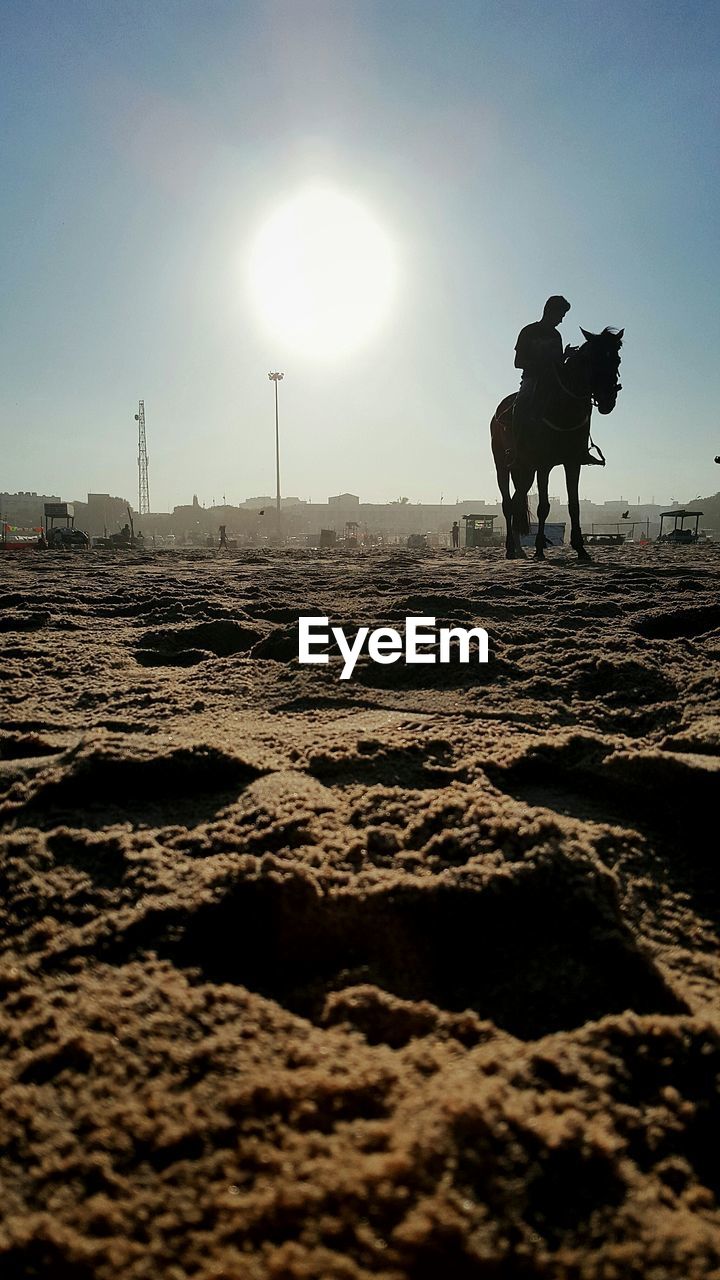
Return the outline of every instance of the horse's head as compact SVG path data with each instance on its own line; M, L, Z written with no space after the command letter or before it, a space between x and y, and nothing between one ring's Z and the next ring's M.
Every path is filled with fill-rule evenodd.
M619 391L621 387L618 377L620 354L624 330L605 328L599 335L581 329L585 342L580 350L586 361L588 389L600 414L608 414L614 409Z

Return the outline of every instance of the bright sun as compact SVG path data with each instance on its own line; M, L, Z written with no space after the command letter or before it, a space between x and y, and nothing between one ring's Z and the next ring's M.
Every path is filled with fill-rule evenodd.
M388 316L395 293L397 269L391 241L369 212L354 200L330 187L308 187L279 208L263 225L252 246L250 260L250 286L262 320L271 335L301 354L317 359L330 360L356 350L377 333Z

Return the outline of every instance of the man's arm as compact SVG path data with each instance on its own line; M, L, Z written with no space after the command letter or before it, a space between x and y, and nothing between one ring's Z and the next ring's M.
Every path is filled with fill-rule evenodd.
M521 330L516 343L515 352L514 367L518 369L525 369L532 365L533 360L532 355L533 342L532 335L528 333L527 327Z

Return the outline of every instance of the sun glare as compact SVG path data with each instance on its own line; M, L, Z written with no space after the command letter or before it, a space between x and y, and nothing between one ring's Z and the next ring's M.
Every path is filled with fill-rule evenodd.
M270 334L293 350L316 360L330 360L358 349L379 332L389 313L396 289L396 258L389 238L367 210L351 198L328 187L313 187L303 190L277 210L260 229L250 254L250 287L262 321Z

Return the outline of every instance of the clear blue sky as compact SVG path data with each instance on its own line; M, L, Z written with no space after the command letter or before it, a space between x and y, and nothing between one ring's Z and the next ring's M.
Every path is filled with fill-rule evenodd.
M271 369L280 368L283 492L319 501L348 488L366 500L492 497L496 492L487 425L496 403L517 385L512 351L519 327L539 316L546 295L561 291L573 304L561 330L565 341L580 341L579 327L625 326L621 394L614 414L594 423L609 466L583 472L584 496L686 500L718 490L720 445L719 4L712 2L502 0L86 0L4 0L0 9L1 221L0 490L33 489L81 499L89 489L138 497L134 415L140 396L146 400L152 507L162 511L197 494L205 502L273 492L274 473ZM251 236L263 218L306 181L320 177L367 204L397 244L401 283L394 312L379 338L351 357L321 367L267 339L246 291L244 265ZM550 490L563 492L562 474L555 472Z

